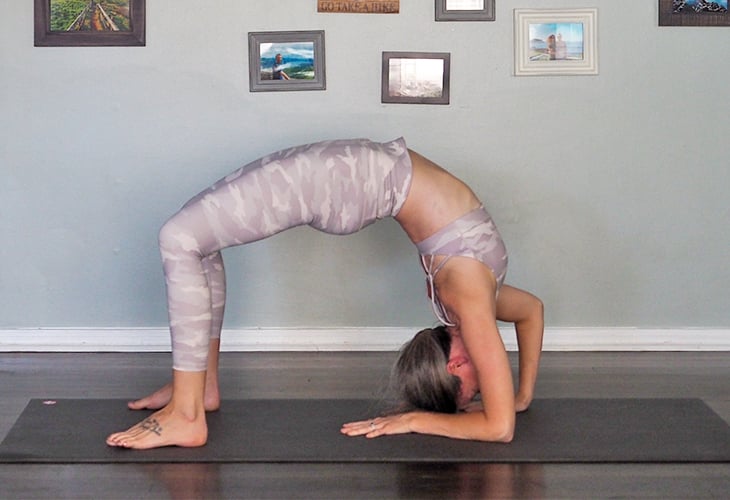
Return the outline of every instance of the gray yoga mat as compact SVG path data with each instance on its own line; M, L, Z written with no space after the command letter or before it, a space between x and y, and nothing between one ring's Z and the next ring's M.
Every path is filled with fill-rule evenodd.
M540 399L534 401L529 411L518 415L515 439L511 444L482 443L411 434L371 439L345 437L338 432L343 422L372 417L377 410L376 402L364 400L225 400L221 410L209 415L209 443L201 448L187 449L172 447L142 451L112 448L105 445L106 434L132 426L149 412L130 412L121 400L66 399L54 401L31 400L0 446L0 463L237 462L531 462L554 463L603 462L730 462L730 427L700 399Z

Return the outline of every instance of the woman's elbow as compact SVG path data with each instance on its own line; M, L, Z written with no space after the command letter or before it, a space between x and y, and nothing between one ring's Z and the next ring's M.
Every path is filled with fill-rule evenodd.
M544 304L541 299L533 295L531 295L529 303L528 311L528 316L531 321L535 321L544 322Z
M515 420L513 419L506 418L502 421L498 422L493 422L489 430L482 439L485 441L500 443L511 443L514 437L515 429Z
M504 425L503 427L497 435L495 442L504 443L511 443L514 437L515 426L513 422L511 425Z
M510 431L512 432L507 432L503 434L499 440L497 442L508 444L512 442L514 437L514 430Z

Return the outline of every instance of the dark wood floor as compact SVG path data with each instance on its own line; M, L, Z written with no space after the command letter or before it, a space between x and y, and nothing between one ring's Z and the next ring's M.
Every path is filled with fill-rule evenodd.
M656 498L661 499L730 498L730 463L718 464L468 464L440 465L374 464L178 464L0 465L0 498L7 499L226 498L286 499L305 498L349 499L354 498ZM538 397L699 397L730 423L730 353L546 353L538 386ZM148 393L169 378L169 354L26 354L0 354L0 440L5 436L30 398L131 398ZM357 398L381 396L395 353L223 353L221 374L224 398Z

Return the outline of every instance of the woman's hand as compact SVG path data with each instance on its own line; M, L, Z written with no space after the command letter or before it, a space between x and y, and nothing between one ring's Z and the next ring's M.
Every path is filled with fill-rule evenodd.
M381 417L368 420L353 422L344 424L341 429L341 433L350 436L364 436L368 438L378 437L383 435L413 433L412 423L414 418L417 413L405 413Z

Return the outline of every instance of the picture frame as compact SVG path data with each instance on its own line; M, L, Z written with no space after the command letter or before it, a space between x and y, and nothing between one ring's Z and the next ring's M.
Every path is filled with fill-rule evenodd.
M659 26L684 26L709 27L730 26L730 16L728 0L714 0L703 2L696 0L658 0Z
M103 46L145 46L146 21L145 16L146 9L145 0L34 0L34 47L80 47Z
M388 51L382 53L381 103L449 105L450 101L450 53L434 52L406 52Z
M582 9L514 9L514 70L515 76L578 75L598 75L597 22L598 13L596 7Z
M435 0L435 21L439 22L462 21L495 21L495 0Z
M251 92L278 91L305 91L326 89L325 56L325 37L323 29L314 31L248 32L249 58L249 80Z

